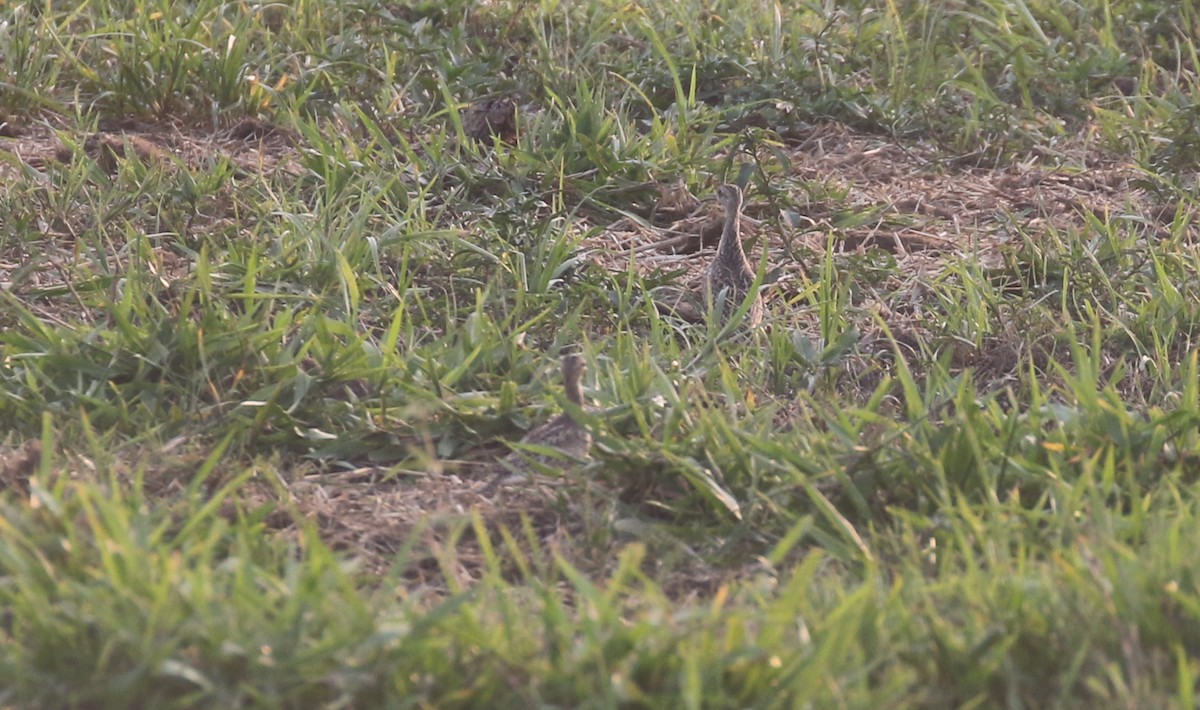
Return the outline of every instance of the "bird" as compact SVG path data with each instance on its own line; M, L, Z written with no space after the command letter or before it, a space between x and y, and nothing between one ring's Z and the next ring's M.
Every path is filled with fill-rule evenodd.
M724 292L725 306L719 317L722 321L735 311L749 294L755 278L755 271L747 260L741 240L740 229L743 195L740 188L732 184L722 184L716 190L717 200L724 210L724 224L716 254L704 273L704 290L706 303L715 303ZM746 316L746 324L752 326L760 324L763 317L763 304L761 295L756 292L752 296L752 302Z
M531 467L560 465L567 459L581 460L589 458L593 436L576 420L572 411L565 411L531 430L522 438L518 447L501 460L502 469L486 487L485 492L490 491L506 479L511 472L526 473ZM561 368L565 398L578 410L584 407L582 378L587 366L581 354L568 354L561 358ZM542 453L528 449L540 448L548 450Z
M512 143L517 135L517 105L510 97L485 99L469 107L462 115L462 122L465 134L476 141L489 143L494 135L503 141Z

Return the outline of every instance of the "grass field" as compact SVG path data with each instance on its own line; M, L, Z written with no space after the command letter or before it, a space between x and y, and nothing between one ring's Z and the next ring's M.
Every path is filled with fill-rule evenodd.
M1200 263L1196 177L1200 162L1200 5L1112 0L852 0L840 3L695 0L630 2L297 0L275 3L141 0L83 3L0 1L0 707L24 708L675 708L1194 708L1200 671ZM655 304L696 286L721 220L711 196L723 181L745 188L747 249L765 289L765 324L751 331L664 315ZM591 460L543 467L527 479L496 475L511 443L564 408L558 357L578 350L588 362L582 420L594 439Z

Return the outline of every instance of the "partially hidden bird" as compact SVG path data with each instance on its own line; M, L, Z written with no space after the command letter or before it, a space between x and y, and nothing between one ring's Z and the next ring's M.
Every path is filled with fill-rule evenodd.
M717 198L725 213L723 229L716 254L704 274L704 287L705 301L712 306L717 305L723 295L723 308L715 314L722 322L739 308L750 293L755 277L755 271L751 266L745 254L740 232L740 220L743 202L743 192L734 184L723 184L716 189ZM752 326L761 323L764 309L761 295L755 292L746 317L746 324Z
M511 472L524 473L535 467L561 466L572 459L581 460L588 459L593 437L576 419L573 411L564 411L531 430L522 438L519 445L500 461L503 469L487 487L488 491L501 483ZM561 368L565 397L578 411L584 407L582 380L587 365L581 354L567 354L561 359Z

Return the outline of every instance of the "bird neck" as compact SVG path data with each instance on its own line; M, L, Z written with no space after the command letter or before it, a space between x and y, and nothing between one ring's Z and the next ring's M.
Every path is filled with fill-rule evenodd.
M580 378L576 377L565 382L564 391L567 400L578 406L583 407L583 396Z
M745 262L745 254L740 235L739 215L737 211L732 210L727 213L721 239L718 246L717 258L722 261L730 261L740 263Z

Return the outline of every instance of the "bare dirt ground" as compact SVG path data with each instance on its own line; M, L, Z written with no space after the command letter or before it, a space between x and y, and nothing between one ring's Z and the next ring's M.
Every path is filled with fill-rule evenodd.
M290 132L262 120L246 119L226 129L214 132L199 131L178 123L151 123L135 119L102 121L96 134L71 135L68 120L46 113L41 119L13 125L0 143L0 150L10 153L15 160L0 162L0 177L13 178L22 165L45 171L53 162L66 163L77 157L73 148L77 146L107 172L114 172L119 161L125 159L127 147L146 163L178 164L192 169L199 169L212 164L218 157L227 157L245 173L266 174L282 168L299 175L295 138Z
M1120 217L1139 220L1147 225L1147 237L1166 236L1175 211L1154 203L1135 183L1139 175L1135 167L1110 154L1090 148L1083 139L1046 158L1031 155L1022 162L997 169L971 167L965 159L947 160L933 144L900 143L880 135L859 133L838 124L822 124L797 140L790 153L793 177L821 187L796 201L804 204L803 214L771 214L771 207L748 193L743 233L751 244L766 238L769 269L778 273L779 296L789 298L810 267L796 254L823 255L832 234L834 253L864 252L875 247L895 254L900 279L932 279L950 262L974 258L986 269L1002 265L1001 249L1015 240L1017 226L1036 240L1040 234L1082 228L1089 215L1103 221ZM670 206L658 212L676 218L664 224L620 219L588 242L603 263L615 270L626 269L630 250L638 254L637 267L646 275L660 269L686 269L685 282L697 279L707 262L697 249L716 245L722 217L707 195L694 196L677 186L663 186L663 201ZM870 216L867 224L845 227L837 225L839 218L853 212ZM813 192L840 196L835 200L822 198Z
M1158 204L1136 186L1137 170L1116 157L1089 147L1087 132L1063 145L1056 156L1034 156L999 169L972 167L966 159L946 160L933 145L905 143L824 123L795 138L790 149L793 176L815 187L795 200L804 209L782 214L752 192L748 195L744 232L749 238L751 262L766 247L775 307L786 307L812 283L814 263L831 246L835 253L862 253L879 248L893 254L897 266L886 289L893 301L876 305L895 332L914 326L905 319L921 309L903 302L923 298L925 285L954 261L977 260L986 268L1001 267L1005 247L1021 239L1016 228L1035 241L1050 233L1081 229L1088 220L1130 219L1143 226L1146 240L1166 236L1176 208ZM465 584L482 572L484 555L471 527L472 514L492 533L502 527L514 533L517 548L563 551L571 545L572 503L582 491L577 483L569 493L558 484L503 488L484 496L480 477L448 474L385 477L382 470L365 469L353 472L304 474L282 486L256 482L243 492L245 505L268 503L299 515L275 515L267 521L281 534L297 536L296 517L310 521L332 547L357 556L363 569L378 573L388 570L416 530L421 542L405 574L414 586L433 585L446 574ZM141 162L196 170L225 157L246 175L301 174L297 137L263 122L247 121L222 131L198 132L179 126L109 121L94 135L67 136L65 122L48 119L8 128L0 142L0 182L87 157L110 173L133 151ZM620 273L628 269L631 252L640 273L683 269L682 284L696 280L720 231L720 215L709 195L694 196L681 186L663 184L658 208L646 220L622 219L607 225L583 244L598 264ZM6 487L28 489L28 479L37 469L35 445L12 443L0 452L0 479ZM0 252L0 287L9 288L30 254ZM47 241L69 240L72 224L40 224ZM41 288L69 278L67 270L50 268L32 276ZM700 569L679 588L692 590L713 584L711 568ZM604 559L574 560L595 573L613 563L607 554ZM62 463L83 474L87 463L74 459ZM846 216L867 215L867 220L847 223ZM39 315L56 322L62 316L49 311Z

